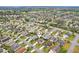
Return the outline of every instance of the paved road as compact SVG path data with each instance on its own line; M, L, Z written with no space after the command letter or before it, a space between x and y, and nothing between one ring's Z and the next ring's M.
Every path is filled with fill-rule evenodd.
M79 44L77 42L78 38L79 40L79 35L78 33L72 42L70 47L67 52L70 53L72 53L75 46L78 45L79 46Z

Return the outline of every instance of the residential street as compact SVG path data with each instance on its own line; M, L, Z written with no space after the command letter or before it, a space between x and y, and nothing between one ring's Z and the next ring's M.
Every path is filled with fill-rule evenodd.
M72 42L70 48L68 49L68 53L72 53L75 46L78 45L79 45L79 43L77 43L78 38L79 40L79 35L78 33Z

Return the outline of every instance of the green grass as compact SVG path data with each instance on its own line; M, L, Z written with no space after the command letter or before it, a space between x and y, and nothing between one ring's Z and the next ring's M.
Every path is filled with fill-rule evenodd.
M57 42L52 43L55 45L53 46L56 46L60 44Z
M59 53L66 53L69 48L71 43L67 42L65 42L64 46L60 47Z
M19 43L20 41L21 40L17 40L16 43Z
M33 44L37 41L34 40L31 40L30 43Z
M32 36L36 35L36 34L32 32L31 31L29 35Z
M52 32L51 35L55 35L56 33L57 32Z
M79 39L77 41L79 44Z
M19 38L23 40L27 38L25 36L21 36L21 37Z
M28 47L27 49L27 53L28 53L32 51L32 47Z
M8 50L9 53L13 53L14 52L11 48L10 46L6 45L2 45L2 49L3 48L7 50Z
M63 35L67 33L67 31L63 31L61 35L59 36L63 37Z
M61 47L59 51L59 53L66 53L68 51L63 47Z
M67 38L68 40L72 41L74 39L75 35L71 35L71 36Z
M47 53L50 51L50 47L46 47L48 48L43 48L43 51Z
M27 46L26 45L26 44L21 43L23 44L19 44L23 47Z
M75 46L73 50L74 53L79 53L79 46Z
M64 31L63 34L66 34L67 32L68 31Z
M21 41L26 39L26 37L24 36L22 36L18 39Z
M36 48L41 48L43 46L40 44L36 44Z

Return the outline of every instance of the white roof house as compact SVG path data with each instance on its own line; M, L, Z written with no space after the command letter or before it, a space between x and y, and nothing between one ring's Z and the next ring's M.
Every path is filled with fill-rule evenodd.
M63 37L64 39L70 37L67 35L63 35Z

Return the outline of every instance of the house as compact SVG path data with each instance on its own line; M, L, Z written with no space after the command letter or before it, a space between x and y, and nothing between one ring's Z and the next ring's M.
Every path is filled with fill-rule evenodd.
M19 49L20 45L16 43L15 43L10 47L15 51L18 47Z
M1 40L3 42L9 41L10 37L7 37Z
M60 32L58 32L54 35L58 36L62 33Z
M63 36L64 39L70 37L66 34L64 35Z
M37 35L39 38L43 35L41 33L37 33Z
M52 36L47 34L42 37L45 39L50 39L51 37Z
M58 39L52 36L50 39L50 41L55 42L59 41L58 40Z
M57 47L56 45L53 49L52 48L53 52L58 52L60 48L59 44Z
M60 46L62 46L66 43L64 41L60 41Z
M28 32L27 31L23 31L22 34L24 36L28 35Z
M10 46L15 43L15 41L10 39L6 44L10 45Z
M68 32L69 33L65 34L69 36L72 35L72 32Z
M56 38L52 36L50 39L50 41L54 42L52 41Z
M19 53L22 53L26 51L26 48L22 47L16 50L18 51L15 52Z
M44 46L47 47L51 46L52 44L52 42L47 42L49 43L45 43Z
M40 44L43 44L44 42L44 40L43 39L39 39L36 41Z
M71 34L72 36L72 32L70 32L66 33L64 36L63 34L63 38L68 38Z
M31 36L28 38L34 40L38 38L38 36L36 35L32 36Z

